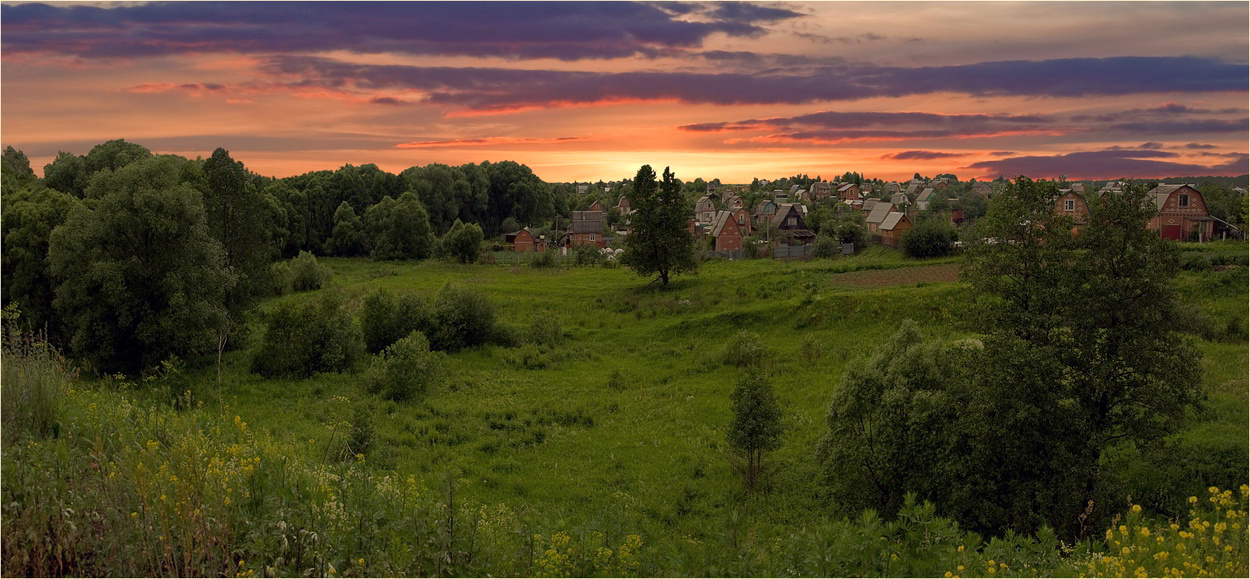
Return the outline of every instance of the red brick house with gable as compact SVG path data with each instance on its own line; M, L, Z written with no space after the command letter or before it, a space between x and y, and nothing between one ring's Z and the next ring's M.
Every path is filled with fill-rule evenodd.
M1158 213L1148 224L1148 228L1159 233L1161 237L1172 240L1185 241L1195 240L1204 242L1212 239L1214 221L1210 216L1201 192L1196 188L1189 185L1162 184L1147 193L1153 197Z
M600 211L572 211L572 221L565 237L565 247L575 247L581 245L594 245L601 248L605 247L603 236L604 213Z
M527 228L523 228L517 232L506 236L505 241L513 243L514 252L530 252L534 251L541 252L546 251L547 247L547 240L534 235L532 231Z
M1089 210L1086 202L1084 196L1077 192L1068 190L1056 201L1055 212L1059 215L1073 218L1078 229L1084 226L1088 221Z
M719 211L716 216L711 229L711 235L715 240L714 251L742 251L742 239L745 234L739 225L734 212L728 211Z
M745 207L739 207L730 210L743 235L750 235L753 230L752 222L750 214Z

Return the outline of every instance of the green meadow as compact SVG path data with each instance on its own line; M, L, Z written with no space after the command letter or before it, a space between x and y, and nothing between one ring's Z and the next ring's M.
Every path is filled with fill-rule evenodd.
M852 257L805 261L710 261L662 288L624 268L391 262L344 258L319 260L333 275L326 288L270 299L260 311L334 292L353 308L375 289L431 295L449 281L484 291L502 322L524 329L538 315L557 319L565 337L553 348L483 346L446 355L444 383L417 399L396 403L367 392L362 372L320 374L304 379L267 379L248 370L265 328L258 319L245 347L224 353L221 383L212 364L172 371L149 387L110 380L74 384L61 421L85 447L139 447L163 440L138 426L119 443L102 443L96 405L132 408L115 416L157 432L182 419L213 457L213 437L237 417L249 434L237 443L257 455L252 498L270 483L294 490L254 512L274 512L320 496L302 487L295 464L337 480L406 481L433 509L427 531L395 522L397 509L340 530L335 548L323 545L315 563L293 563L288 544L274 560L246 563L268 548L240 530L222 531L222 541L246 545L198 566L179 567L176 555L211 539L211 531L179 548L159 549L137 569L151 573L351 574L669 575L937 574L962 560L965 534L937 541L950 549L907 568L872 561L851 567L784 560L783 552L820 551L820 541L801 534L844 517L826 496L816 452L845 363L878 350L905 319L915 320L928 335L954 340L972 336L973 306L968 288L957 280L960 258L912 261L891 250L872 248ZM1122 478L1126 497L1164 510L1214 486L1234 489L1245 481L1247 446L1247 267L1211 266L1211 256L1244 255L1244 244L1195 248L1207 258L1177 278L1183 301L1193 305L1191 333L1199 336L1208 401L1172 439L1174 453L1154 453L1119 447L1104 460ZM724 362L725 347L743 330L758 335L769 351L764 367L783 407L785 431L780 449L766 456L763 490L746 494L726 440L730 395L741 370ZM335 456L362 415L373 427L369 451L347 461ZM59 437L64 450L20 450L6 454L6 473L21 459L57 464L58 451L73 454L74 436ZM431 564L405 563L398 543L434 535ZM146 472L179 469L177 456L145 459L136 451L132 468ZM156 512L118 503L111 515L123 521ZM238 490L191 493L201 503ZM992 567L997 547L988 544L979 551ZM1054 573L1058 549L1042 539ZM855 523L860 530L885 523L866 518ZM391 504L358 498L357 508ZM223 521L244 518L221 506ZM502 513L493 531L487 523L491 513ZM1035 557L1017 544L1016 559ZM230 446L216 450L230 464ZM51 514L38 524L56 526ZM1032 572L1048 568L1038 558Z

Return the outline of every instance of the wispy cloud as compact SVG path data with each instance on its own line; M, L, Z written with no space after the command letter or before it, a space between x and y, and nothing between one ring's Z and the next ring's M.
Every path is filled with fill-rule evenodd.
M572 142L585 141L585 137L530 138L489 137L483 138L417 141L401 143L394 146L399 149L436 149L489 146L513 145L560 144Z
M914 150L912 151L903 151L882 156L883 159L892 160L932 160L961 157L967 155L962 153L956 153L929 151Z
M1235 153L1228 162L1212 165L1178 162L1165 159L1176 159L1178 154L1166 151L1150 150L1105 149L1094 151L1084 151L1048 156L1022 156L973 163L963 169L979 170L978 177L1027 175L1036 178L1054 177L1064 174L1076 179L1156 178L1183 175L1238 175L1247 173L1247 154Z

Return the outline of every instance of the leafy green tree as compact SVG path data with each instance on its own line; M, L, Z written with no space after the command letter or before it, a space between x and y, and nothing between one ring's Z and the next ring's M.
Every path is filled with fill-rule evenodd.
M48 258L52 275L59 281L54 306L62 322L68 329L70 351L102 372L134 372L151 367L172 356L185 357L212 350L219 328L225 323L224 290L231 287L231 274L226 270L221 245L209 234L201 196L192 184L180 180L186 161L172 156L148 157L115 170L98 174L91 186L97 200L93 207L75 206L64 223L51 233Z
M54 189L21 187L17 192L6 191L2 221L3 251L0 255L0 272L2 279L0 286L5 304L17 302L21 311L20 322L29 329L48 332L48 338L59 344L63 329L53 314L53 302L58 281L51 275L48 263L49 244L52 231L65 222L72 209L81 203L78 199Z
M763 455L780 447L780 439L783 429L781 409L776 399L771 383L759 373L746 372L739 379L737 385L730 398L733 417L728 429L727 438L730 446L742 459L745 485L748 490L755 490L763 469Z
M397 200L388 196L367 210L364 217L367 243L371 246L371 255L378 260L423 259L432 255L435 239L430 226L427 214L414 193L406 192Z
M83 198L88 184L88 177L85 163L82 157L66 152L59 152L55 160L44 167L44 182L47 187L63 192L78 198Z
M440 246L443 252L460 263L475 263L478 259L483 239L483 232L477 224L466 224L457 219L440 241Z
M318 263L314 254L303 250L296 257L290 260L291 284L291 290L299 292L321 289L329 279L330 272Z
M397 297L387 290L379 289L367 295L363 301L360 313L360 324L366 349L370 353L377 353L414 331L429 332L432 327L432 313L425 299L421 296L409 293Z
M115 171L134 162L151 157L152 153L146 147L133 143L129 143L122 139L116 139L97 145L83 158L88 179L99 171L108 170Z
M276 200L267 196L251 182L248 172L242 163L232 159L226 149L217 148L209 159L203 161L200 181L209 232L221 245L224 251L226 269L232 274L233 284L225 290L224 305L229 316L230 331L220 336L224 348L228 335L243 336L247 327L245 316L268 291L272 285L269 266L279 254L284 214Z
M857 247L862 246L866 238L866 233L864 227L858 223L850 221L844 221L837 226L835 234L837 239L840 243L849 243L853 244Z
M326 245L326 252L332 255L347 257L355 257L363 254L364 250L365 233L363 223L350 204L344 201L339 206L334 215L334 225L331 236Z
M13 192L37 180L27 156L20 150L7 146L0 160L0 177L3 181L1 185L3 192Z
M667 285L670 275L697 270L694 251L694 239L688 232L686 226L690 211L681 192L681 185L669 168L665 169L662 182L657 183L655 173L649 165L643 165L635 176L629 199L634 212L631 217L633 231L626 239L624 252L621 257L621 263L631 268L641 276L647 277L658 274L663 285Z

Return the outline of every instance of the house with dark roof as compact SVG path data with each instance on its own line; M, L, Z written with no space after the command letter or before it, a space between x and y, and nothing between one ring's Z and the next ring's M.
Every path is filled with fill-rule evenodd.
M778 210L778 204L771 200L766 199L758 204L753 214L754 218L756 224L762 226L770 222L772 218Z
M631 204L629 200L626 196L621 196L618 202L617 208L620 212L622 216L629 215L632 211Z
M715 203L710 196L705 195L697 200L695 206L695 221L698 223L711 223L715 217L717 209Z
M605 247L605 242L603 238L604 216L603 211L572 211L572 221L567 231L565 239L565 246L570 248L582 245L595 245L601 248Z
M603 204L598 200L594 200L591 204L588 209L588 211L594 211L601 212L605 211Z
M987 182L978 181L978 182L972 184L970 190L984 197L988 198L992 192L992 186Z
M779 240L784 240L790 245L808 245L815 239L815 234L807 227L801 209L801 205L794 203L786 203L779 206L771 221L771 226L776 228L779 232Z
M826 182L816 182L811 185L809 190L813 199L818 200L832 196L832 188L830 183Z
M859 186L853 183L841 183L837 189L837 194L841 200L856 200L861 198L861 191Z
M505 242L512 244L514 252L543 252L547 250L547 241L544 236L535 235L529 228L524 228L516 232L505 235Z

